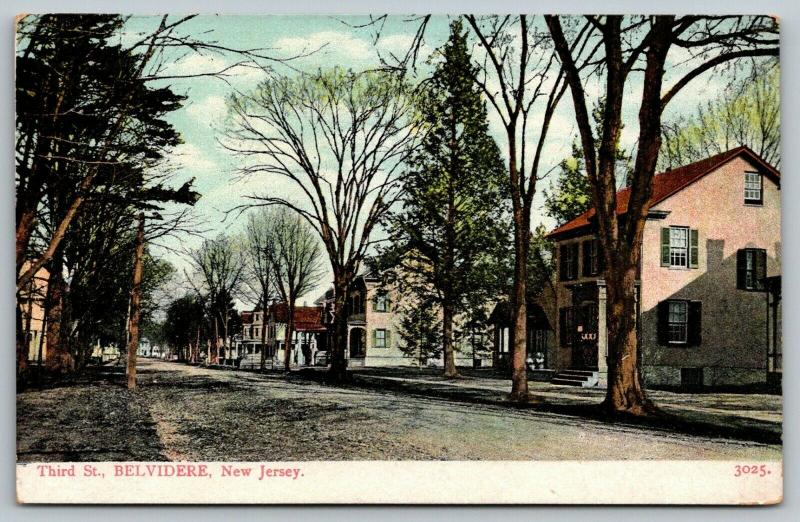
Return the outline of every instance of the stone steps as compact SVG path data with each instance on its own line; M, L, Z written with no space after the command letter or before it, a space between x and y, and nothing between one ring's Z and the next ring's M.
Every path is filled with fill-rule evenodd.
M565 370L555 375L553 379L549 382L552 384L568 386L590 387L594 387L598 386L599 378L599 372L591 370Z

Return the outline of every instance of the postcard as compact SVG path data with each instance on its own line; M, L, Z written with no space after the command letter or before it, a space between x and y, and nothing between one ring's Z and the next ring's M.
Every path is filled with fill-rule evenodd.
M149 504L776 504L783 496L782 421L781 189L779 19L755 15L383 15L361 16L25 14L16 19L16 261L17 497L19 503Z

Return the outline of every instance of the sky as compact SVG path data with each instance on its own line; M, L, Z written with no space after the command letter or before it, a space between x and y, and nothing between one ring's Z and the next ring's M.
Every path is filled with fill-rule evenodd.
M203 222L206 237L214 237L220 233L235 234L243 231L245 216L226 212L248 201L245 197L270 192L294 200L303 199L298 189L285 181L266 174L254 175L244 179L237 175L241 160L224 149L220 143L227 124L226 97L236 90L245 92L256 87L266 76L256 68L240 66L228 72L227 82L207 77L200 78L161 80L156 83L188 96L184 106L166 117L181 134L183 143L174 149L168 161L177 168L175 184L194 178L196 190L203 195L193 210ZM277 73L292 75L337 66L359 71L380 65L379 56L403 55L410 45L418 25L408 17L398 16L388 17L376 45L373 29L357 27L370 21L368 17L324 16L230 16L207 15L198 17L184 24L180 32L231 48L267 48L263 53L280 58L303 56L287 62L292 68L273 62ZM544 151L541 172L548 172L570 153L572 143L577 136L571 100L567 94L561 103L552 123ZM665 115L667 119L680 115L691 116L699 104L719 96L728 80L724 74L704 76L688 85L671 104ZM166 56L162 75L186 75L219 71L236 63L239 59L234 54L182 53ZM423 77L431 68L424 63L425 57L448 40L450 17L438 16L432 19L427 29L418 76ZM636 101L641 91L640 79L628 86L625 99L622 145L631 151L638 127ZM120 38L123 43L133 43L157 25L161 17L134 16L130 18ZM532 220L533 227L541 223L550 228L554 223L542 214L543 192L553 180L545 179L539 183ZM668 62L672 64L666 78L666 86L686 70L680 64L687 58L678 50L670 54ZM155 248L155 253L163 255L182 272L189 267L187 260L173 250ZM498 115L490 109L490 128L502 151L507 147ZM330 276L300 301L312 303L329 285ZM203 239L193 236L186 236L179 239L181 249L196 248ZM600 84L589 84L586 91L599 95L603 88Z

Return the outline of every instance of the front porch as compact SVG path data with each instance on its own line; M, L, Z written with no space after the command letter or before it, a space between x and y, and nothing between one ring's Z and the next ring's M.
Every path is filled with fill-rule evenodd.
M527 323L526 362L530 380L549 381L556 372L552 365L554 357L555 336L552 328L543 309L539 304L531 302L527 304L528 319ZM504 301L497 304L486 322L492 327L493 337L492 362L494 368L507 371L511 366L511 308L508 302Z
M558 336L559 356L558 373L551 383L589 387L603 387L607 386L608 366L607 302L607 290L604 278L591 281L571 284L563 286L569 293L569 297L565 300L566 306L559 307L558 322ZM640 284L636 282L637 322L640 316L639 304Z

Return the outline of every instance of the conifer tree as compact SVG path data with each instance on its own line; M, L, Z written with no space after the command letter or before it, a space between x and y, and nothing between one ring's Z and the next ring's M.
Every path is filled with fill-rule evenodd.
M474 80L475 69L468 51L466 35L459 20L451 24L451 36L440 52L441 58L421 97L420 116L428 128L424 140L409 162L409 169L403 179L404 191L401 209L390 216L388 229L394 241L391 252L383 252L386 260L393 254L399 288L415 296L420 303L433 303L441 309L444 376L456 377L454 324L458 315L468 309L478 295L496 294L503 278L497 264L508 257L500 252L510 244L508 226L509 220L508 182L498 146L489 134L486 105Z

